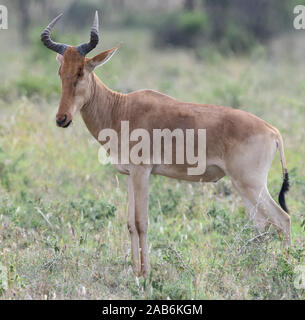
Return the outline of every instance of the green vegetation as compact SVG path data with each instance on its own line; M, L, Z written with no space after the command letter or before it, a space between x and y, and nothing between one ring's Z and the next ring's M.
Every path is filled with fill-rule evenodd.
M250 51L259 44L264 44L275 36L285 32L291 31L292 26L292 22L294 18L293 9L296 5L304 4L304 1L288 0L276 1L278 0L258 0L254 2L250 0L186 0L185 3L192 2L194 7L191 9L179 10L161 14L156 25L152 24L150 25L155 31L155 42L157 46L167 46L194 47L210 45L218 48L224 53L228 54L232 52L237 53L246 53ZM129 17L130 21L138 21L138 18L133 19ZM152 21L152 18L147 17L146 21Z
M56 127L55 119L60 93L55 56L37 42L20 56L20 49L1 50L1 73L4 80L0 86L0 299L7 299L124 299L129 298L136 299L305 299L304 291L294 288L295 266L304 265L305 249L304 237L305 215L304 120L305 82L303 70L305 66L303 59L304 41L294 37L278 39L265 48L259 47L246 57L231 55L224 58L222 51L198 46L197 50L153 48L153 35L146 30L104 30L101 44L91 55L124 39L124 44L112 60L96 72L110 88L124 92L145 88L158 90L182 100L227 105L249 111L261 117L279 129L284 137L286 156L291 179L291 190L286 198L292 217L293 246L289 250L284 248L279 236L272 227L266 234L258 236L250 223L240 198L226 177L215 184L188 183L157 176L151 177L149 239L152 271L148 279L137 279L132 275L129 234L127 228L127 192L126 177L118 174L111 166L101 166L98 161L98 145L89 134L79 115L70 128L63 130ZM282 181L280 161L277 153L269 175L269 191L276 200ZM197 24L186 15L181 22L186 29ZM85 33L72 41L79 44L86 37ZM8 286L2 277L4 273Z

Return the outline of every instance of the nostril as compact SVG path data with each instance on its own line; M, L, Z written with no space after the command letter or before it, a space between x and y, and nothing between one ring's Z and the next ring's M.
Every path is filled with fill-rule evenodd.
M65 115L61 117L57 117L56 120L56 121L59 126L65 123L66 119L67 119L66 115Z

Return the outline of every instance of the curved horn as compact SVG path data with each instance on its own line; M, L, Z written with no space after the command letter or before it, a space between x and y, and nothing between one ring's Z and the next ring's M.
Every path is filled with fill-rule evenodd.
M41 34L41 40L46 47L62 55L63 55L65 51L68 46L65 44L57 43L51 40L50 34L51 30L59 19L61 18L63 14L61 14L59 15L51 21L51 23L45 28Z
M90 34L90 42L77 46L76 48L80 54L84 56L96 47L99 41L99 32L98 30L99 26L98 13L96 10L93 24Z

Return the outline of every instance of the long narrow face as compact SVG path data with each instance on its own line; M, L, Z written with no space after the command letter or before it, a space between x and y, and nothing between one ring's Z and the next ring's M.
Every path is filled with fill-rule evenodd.
M67 128L70 125L75 114L89 101L91 92L90 86L91 82L89 77L90 73L86 66L86 58L81 55L74 47L68 47L63 56L59 54L57 55L57 59L60 65L58 73L61 79L62 87L62 93L58 111L56 117L56 122L59 127Z
M86 58L79 53L75 47L69 47L65 50L64 55L58 54L57 59L60 65L59 70L59 74L62 84L62 92L58 112L56 116L56 122L59 127L67 128L71 123L75 114L89 101L92 93L92 78L90 75L96 67L101 65L107 62L119 47L117 46L99 54L92 58Z
M43 31L41 34L41 40L47 48L57 53L57 60L60 65L59 70L59 74L62 84L62 93L58 111L56 117L56 122L59 127L67 128L70 125L75 114L78 111L90 100L93 76L90 76L95 67L103 64L109 60L118 48L118 46L100 53L92 58L86 58L85 55L95 48L99 41L98 28L98 13L96 12L90 34L90 42L74 47L63 44L54 42L51 38L50 33L56 22L61 18L62 14L58 15Z

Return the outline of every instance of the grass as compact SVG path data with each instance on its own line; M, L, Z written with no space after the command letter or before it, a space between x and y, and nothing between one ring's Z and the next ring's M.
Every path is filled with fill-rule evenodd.
M295 266L304 265L305 178L304 115L305 80L301 71L304 66L302 60L292 56L284 57L278 52L272 53L272 45L266 50L260 47L248 57L222 57L219 53L206 50L200 52L168 49L156 50L150 46L151 40L148 32L131 31L104 31L104 49L123 39L125 43L115 57L97 72L107 85L114 89L125 92L145 87L155 89L186 101L221 104L241 108L256 114L277 127L284 137L286 155L292 186L287 198L292 217L293 247L288 250L283 248L279 237L272 228L263 236L257 236L250 222L240 199L226 178L215 184L188 183L157 176L151 178L149 241L152 271L147 280L135 278L132 273L129 235L127 228L127 194L126 177L118 174L111 166L101 166L98 161L98 145L90 135L78 116L70 129L64 130L56 128L54 119L59 99L60 84L57 78L55 55L44 54L44 50L36 47L25 54L23 60L18 59L18 53L1 51L1 68L6 80L0 86L0 271L0 299L258 299L305 299L304 291L294 288ZM269 176L269 192L276 198L281 185L281 167L278 154L273 163ZM35 72L28 77L28 68L35 68ZM2 62L10 57L10 65Z

